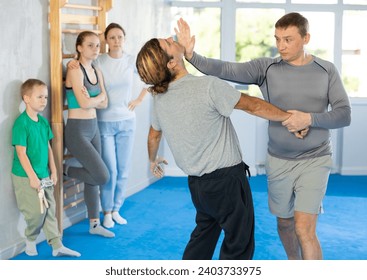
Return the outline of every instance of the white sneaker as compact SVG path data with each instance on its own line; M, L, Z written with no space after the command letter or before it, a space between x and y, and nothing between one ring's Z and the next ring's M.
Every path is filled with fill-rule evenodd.
M103 225L104 227L109 228L113 228L115 224L112 218L112 215L110 214L105 214L104 216Z
M123 225L123 224L127 224L127 220L120 216L121 215L117 212L112 212L112 219L117 223Z
M92 234L96 235L100 235L104 237L112 238L116 236L115 235L113 232L106 229L100 225L95 225L95 226L89 229L89 233Z
M36 243L37 242L33 241L26 240L26 246L25 253L29 256L37 256L38 254L38 252L36 247Z

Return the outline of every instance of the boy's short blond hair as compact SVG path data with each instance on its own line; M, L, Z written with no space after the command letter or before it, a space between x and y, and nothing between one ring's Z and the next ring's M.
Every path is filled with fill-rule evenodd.
M25 95L27 95L27 96L31 95L32 91L35 86L46 86L46 85L43 81L36 79L28 79L22 84L21 89L21 96L23 100Z

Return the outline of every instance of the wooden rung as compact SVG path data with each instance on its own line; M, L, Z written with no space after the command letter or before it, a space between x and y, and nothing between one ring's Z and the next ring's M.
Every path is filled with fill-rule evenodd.
M70 159L74 157L70 154L65 154L63 157L64 160Z
M91 31L97 34L98 35L102 34L103 32L102 30L98 30L84 29L63 29L62 32L65 33L74 34L78 34L84 31Z
M75 58L76 56L76 54L64 54L62 55L63 59Z
M73 14L62 14L60 15L61 21L61 23L68 24L88 24L97 25L98 23L98 17L96 16L92 16Z
M67 199L71 197L84 191L84 185L82 184L76 184L76 185L66 188L64 186L64 199Z
M63 109L64 111L68 110L68 105L63 105Z
M102 9L102 7L98 6L91 6L75 4L70 4L68 3L64 5L63 8L79 9L92 10L101 11Z
M69 178L69 179L64 181L63 184L65 187L70 186L76 185L80 183L81 183L81 181L75 178Z
M70 204L64 206L64 210L68 209L69 208L77 206L78 204L84 201L84 198L80 198L82 199L79 199L70 203Z

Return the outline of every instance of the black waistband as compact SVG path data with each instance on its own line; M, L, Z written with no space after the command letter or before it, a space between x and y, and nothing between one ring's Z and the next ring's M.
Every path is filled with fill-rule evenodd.
M214 171L210 173L205 174L201 176L188 176L188 178L204 180L216 178L227 175L232 173L244 171L248 176L249 177L251 177L249 167L246 163L242 162L238 164L230 167L221 168Z

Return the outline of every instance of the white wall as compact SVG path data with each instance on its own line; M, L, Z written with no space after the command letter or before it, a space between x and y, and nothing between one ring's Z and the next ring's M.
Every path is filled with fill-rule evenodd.
M16 0L11 2L5 1L0 1L0 25L2 28L4 37L1 41L0 56L0 67L1 71L0 86L0 133L1 137L0 146L0 156L1 160L0 167L0 187L1 191L0 200L0 246L1 250L0 254L0 258L3 258L3 250L10 254L16 252L21 245L21 235L24 229L24 222L17 208L11 182L11 170L13 155L13 149L11 145L11 131L14 120L18 116L21 99L19 93L20 86L23 81L31 77L36 77L48 83L49 81L48 59L49 55L48 45L47 14L47 5L42 5L44 1L26 1Z

